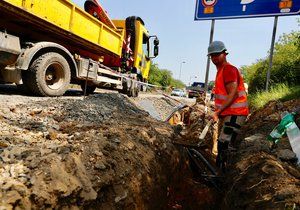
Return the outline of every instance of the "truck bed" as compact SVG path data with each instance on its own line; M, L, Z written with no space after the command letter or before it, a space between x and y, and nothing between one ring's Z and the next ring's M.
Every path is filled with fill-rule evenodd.
M75 53L92 58L96 60L101 56L109 54L110 56L120 57L122 48L123 38L123 31L117 31L110 28L78 7L73 4L71 0L51 0L47 1L43 0L0 0L0 30L5 31L20 37L22 41L50 41L55 42L64 46L72 53Z

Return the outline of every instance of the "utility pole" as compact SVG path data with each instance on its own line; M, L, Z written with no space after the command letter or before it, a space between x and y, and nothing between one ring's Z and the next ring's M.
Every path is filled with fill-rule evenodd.
M182 65L183 64L187 62L183 61L180 63L180 68L179 77L179 81L181 79L181 75Z

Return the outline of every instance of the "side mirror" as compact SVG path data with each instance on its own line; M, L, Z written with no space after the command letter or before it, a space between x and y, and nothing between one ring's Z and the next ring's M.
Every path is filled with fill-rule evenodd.
M152 51L153 48L153 53L151 52L151 57L150 55L149 58L154 58L158 56L159 52L159 40L156 35L151 35L153 36L149 36L149 41L150 49L151 49L150 51ZM153 41L153 46L152 43L152 39ZM150 40L151 38L151 42Z
M159 53L159 49L158 45L155 45L154 48L154 56L157 57Z

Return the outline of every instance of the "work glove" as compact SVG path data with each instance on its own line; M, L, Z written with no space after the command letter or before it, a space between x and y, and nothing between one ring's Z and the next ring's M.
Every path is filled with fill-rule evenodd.
M218 110L215 110L214 112L209 118L214 120L214 122L218 122L219 118L220 110L216 109Z

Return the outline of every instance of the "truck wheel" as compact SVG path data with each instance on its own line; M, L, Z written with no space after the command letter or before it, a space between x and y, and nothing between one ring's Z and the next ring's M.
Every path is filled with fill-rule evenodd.
M130 97L138 97L139 91L139 89L137 88L132 88L131 90L130 88L129 94L126 94Z
M131 86L129 90L127 95L130 97L138 97L139 89L139 87L135 81L131 80Z
M135 91L134 97L138 97L139 93L139 88L137 88L139 87L135 88L134 93Z
M22 78L24 83L34 94L42 96L59 96L63 95L68 88L68 86L70 83L71 74L70 73L70 67L68 63L65 58L61 55L57 53L47 53L39 57L35 60L27 71L25 71Z
M86 95L93 94L96 89L96 86L95 85L91 85L87 84L86 91ZM84 82L82 83L81 84L81 88L83 92L84 95L85 87L85 82Z
M142 84L140 89L142 92L146 92L147 90L147 85Z

